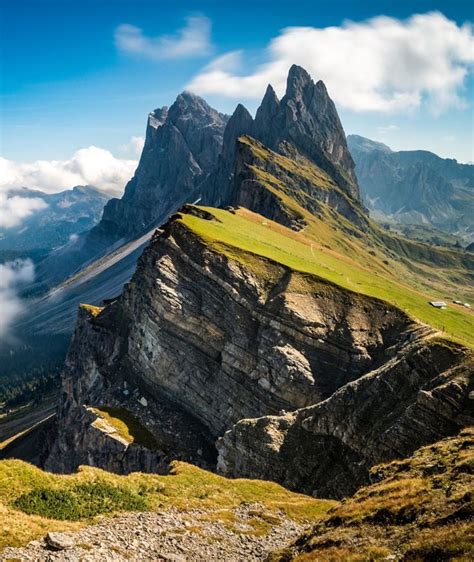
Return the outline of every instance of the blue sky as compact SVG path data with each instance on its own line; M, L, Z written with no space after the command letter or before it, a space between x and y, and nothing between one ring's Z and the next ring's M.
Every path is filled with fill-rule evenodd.
M240 96L252 112L258 106L257 93L268 75L280 80L279 67L293 57L308 61L315 79L313 68L328 73L330 94L336 101L345 130L381 140L396 149L424 148L463 161L473 161L473 95L472 60L468 62L472 32L460 26L474 17L470 1L289 1L240 0L236 2L212 1L190 2L150 0L52 0L1 0L1 32L2 65L1 96L1 156L13 161L67 160L79 149L93 145L110 151L119 158L136 159L129 139L144 135L147 113L156 107L169 104L186 85L194 85L214 107L231 113ZM342 28L346 49L359 49L357 73L344 52L338 59L339 30L328 32L327 27ZM392 34L392 51L383 55L394 67L393 76L379 76L384 37ZM172 37L186 25L196 35L196 46L178 44ZM407 65L420 65L408 68L399 68L408 44L423 43L430 40L420 53L406 55ZM436 10L443 14L444 19L406 22L415 14L424 14ZM311 31L281 32L288 27L315 28ZM383 15L394 19L374 23L372 18ZM373 45L373 52L367 54L360 44ZM414 86L408 72L421 78ZM362 23L362 27L351 27L345 20ZM272 40L279 42L272 52L270 45ZM449 88L442 84L445 73ZM449 34L453 43L444 44ZM213 60L215 68L205 69ZM394 55L400 48L401 58Z

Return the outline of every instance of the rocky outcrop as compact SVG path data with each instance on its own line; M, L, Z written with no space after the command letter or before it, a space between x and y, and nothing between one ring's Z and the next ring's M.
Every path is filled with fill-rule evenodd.
M350 196L358 201L359 195L357 181L354 170L354 164L346 142L345 135L334 104L330 97L324 84L321 80L315 83L303 68L293 64L288 74L286 94L279 103L274 93L268 89L264 101L264 107L257 113L255 123L257 138L270 148L277 149L281 142L286 141L330 175Z
M322 80L315 83L303 68L293 65L289 70L286 93L280 102L270 84L254 119L240 103L228 123L224 137L223 147L216 169L200 187L200 193L205 204L216 206L232 204L236 196L235 174L234 167L239 155L235 153L236 140L241 136L246 135L254 138L273 151L291 157L296 152L330 176L344 194L351 199L353 205L359 205L359 191L352 158L348 149L344 132L335 107Z
M462 428L474 422L472 391L474 387L474 361L472 355L462 348L439 340L423 340L415 343L381 367L341 388L328 399L310 407L289 414L241 421L225 434L218 444L219 454L218 469L224 474L242 477L249 476L275 480L290 488L320 497L341 498L352 493L369 479L369 468L376 463L409 456L419 446L456 433Z
M325 400L341 387L383 363L414 337L419 328L402 312L381 301L346 291L321 279L292 271L282 265L263 259L255 269L213 248L197 236L179 215L169 222L162 233L157 234L141 258L136 273L120 298L108 306L96 317L89 317L83 312L69 353L63 378L63 394L59 420L59 438L48 467L59 467L65 458L70 469L89 457L86 440L80 443L78 428L90 425L82 406L119 405L134 413L161 443L164 439L161 428L150 423L168 418L173 411L183 412L181 427L188 427L195 445L188 457L197 458L196 449L205 450L205 444L217 438L241 419L298 409ZM204 212L190 207L187 212L203 221L208 218ZM167 435L168 450L176 452L170 430ZM122 389L133 387L135 394L124 397ZM170 404L165 413L157 411L164 404ZM210 462L212 451L203 456ZM146 407L139 401L145 396ZM265 275L258 274L265 267Z
M178 408L158 392L152 395L137 385L133 377L124 377L122 373L113 371L115 362L120 353L123 343L119 330L106 328L94 315L90 309L80 308L77 325L63 371L61 394L57 415L58 421L57 437L51 447L44 465L46 469L58 472L73 472L81 464L96 466L118 473L140 472L164 472L172 460L184 460L208 468L215 465L215 452L213 441L209 440L206 429L191 415ZM99 417L96 409L104 405L122 410L133 416L153 438L153 445L126 441L111 427Z
M129 238L145 231L174 211L185 202L196 196L196 188L214 168L221 150L227 117L213 109L201 98L189 92L183 92L169 109L165 108L156 110L149 115L145 145L135 174L126 187L122 199L113 199L106 205L101 223L91 235L96 236L98 231L113 233L115 238Z

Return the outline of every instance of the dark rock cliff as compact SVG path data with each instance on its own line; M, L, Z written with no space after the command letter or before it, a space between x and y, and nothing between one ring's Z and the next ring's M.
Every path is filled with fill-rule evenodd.
M408 456L419 446L456 433L462 428L474 422L473 404L469 397L474 387L474 360L463 348L448 347L442 341L429 340L416 343L378 369L345 386L321 403L290 414L242 421L235 425L219 442L219 469L224 474L243 477L256 477L275 480L290 488L317 496L341 498L352 493L369 480L369 468L380 462Z
M121 297L95 316L82 312L63 375L58 437L46 465L52 470L71 470L87 462L122 472L141 469L164 470L169 459L182 458L208 467L215 465L214 439L221 437L219 469L228 475L272 478L292 488L319 495L340 496L366 480L368 468L380 460L410 454L418 445L451 433L467 422L468 380L473 371L464 349L424 340L429 331L413 322L404 313L381 301L349 292L316 277L297 273L269 260L252 257L253 265L222 252L202 240L187 225L183 215L176 216L156 235L140 260L137 271ZM89 408L110 405L132 411L160 445L151 458L139 448L126 446L117 460L117 439L110 448L103 432L99 434ZM187 214L206 221L206 211L189 207Z
M145 231L174 211L185 202L196 196L196 188L214 168L221 149L227 118L212 108L201 98L189 92L183 92L169 109L165 108L156 110L149 115L145 145L135 174L126 187L122 199L113 199L105 206L102 221L92 233L93 237L98 231L113 233L116 238L130 238Z
M321 80L315 83L303 68L293 65L288 74L286 95L279 101L271 85L267 89L254 121L243 106L239 104L229 122L226 129L222 151L216 169L201 186L200 190L205 204L214 205L229 205L235 197L235 192L233 187L234 151L238 137L245 135L251 136L272 150L285 155L292 156L295 150L330 176L340 187L343 192L357 203L359 202L359 191L352 158L347 145L345 134L338 116L336 108Z

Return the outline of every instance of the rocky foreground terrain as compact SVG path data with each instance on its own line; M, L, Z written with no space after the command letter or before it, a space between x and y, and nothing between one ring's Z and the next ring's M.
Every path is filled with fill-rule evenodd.
M79 531L53 532L23 548L6 548L0 556L0 560L43 561L124 561L128 560L199 561L218 561L241 562L264 560L271 562L287 562L291 560L352 561L384 560L388 561L449 560L468 561L474 556L473 489L474 448L473 432L470 428L454 438L449 438L419 450L410 458L374 467L371 471L372 484L359 490L354 496L328 506L320 514L313 513L311 520L296 519L283 510L275 510L259 503L244 503L231 509L185 508L126 514L103 520Z
M260 505L254 504L230 511L225 515L232 523L212 519L223 514L204 510L149 512L123 515L112 518L74 533L52 533L41 540L34 541L24 548L18 549L7 548L0 556L0 560L47 561L81 562L152 561L184 562L188 560L203 562L218 562L223 561L236 562L265 560L272 551L286 546L289 540L297 538L305 528L283 514L266 516L271 523L266 530L255 529L255 514L261 512L265 526L265 513Z

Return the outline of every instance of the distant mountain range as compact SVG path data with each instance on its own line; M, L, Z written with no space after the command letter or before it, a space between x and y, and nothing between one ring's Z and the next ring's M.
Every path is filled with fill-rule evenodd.
M421 225L432 227L456 235L468 243L474 242L474 169L473 164L461 164L453 159L444 159L428 151L392 151L387 145L356 135L348 135L348 144L356 165L356 172L359 182L363 200L376 219L383 220L391 220L399 223Z
M28 217L22 220L21 224L8 228L0 228L0 255L10 256L19 255L27 257L38 258L67 243L80 234L91 229L100 220L104 206L109 198L107 194L91 186L77 186L72 189L53 194L47 194L43 192L26 188L13 189L8 192L8 197L15 197L41 199L45 204L44 208L38 209Z

